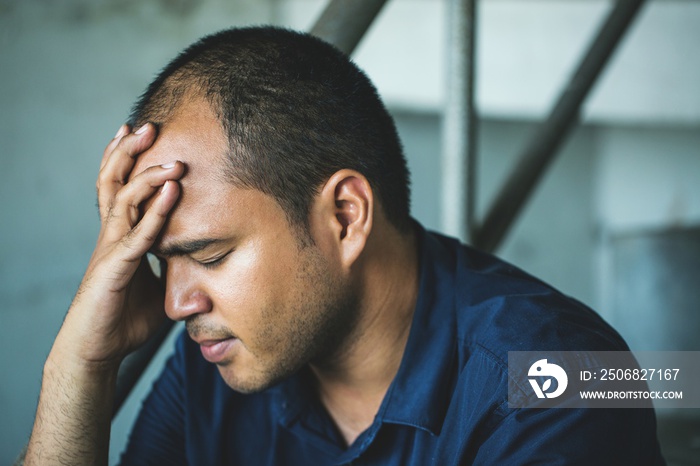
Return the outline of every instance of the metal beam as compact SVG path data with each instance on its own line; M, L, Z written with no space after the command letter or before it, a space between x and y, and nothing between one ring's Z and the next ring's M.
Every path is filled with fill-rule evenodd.
M450 0L447 10L448 38L447 89L447 98L442 125L442 173L443 177L442 192L442 226L443 231L470 243L474 225L476 183L477 119L474 106L474 71L476 63L475 55L477 0Z
M538 182L554 158L557 150L578 119L581 106L602 70L645 0L618 0L577 69L546 120L536 130L510 176L486 215L485 221L475 234L473 243L477 248L487 251L494 251L500 244L530 196Z
M347 54L351 54L387 0L331 0L312 28L310 33L334 45Z

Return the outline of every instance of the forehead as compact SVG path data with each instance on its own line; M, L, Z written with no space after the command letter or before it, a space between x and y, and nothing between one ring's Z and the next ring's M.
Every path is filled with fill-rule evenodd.
M177 108L170 119L159 127L158 134L154 143L148 150L138 156L130 177L136 176L144 170L149 167L175 161L182 161L187 166L187 176L182 180L183 184L218 180L222 181L225 159L228 148L227 140L218 118L211 109L207 102L202 99L189 99Z
M138 156L130 177L135 177L147 168L175 161L182 161L186 167L185 175L179 180L181 189L177 204L168 216L168 220L162 232L161 240L195 239L218 235L220 219L217 213L225 209L240 212L245 209L241 202L246 196L240 196L242 190L235 187L227 178L224 171L228 148L227 139L216 116L204 100L195 100L182 104L169 121L159 127L158 134L153 145L146 151ZM146 202L145 209L149 206L150 202Z

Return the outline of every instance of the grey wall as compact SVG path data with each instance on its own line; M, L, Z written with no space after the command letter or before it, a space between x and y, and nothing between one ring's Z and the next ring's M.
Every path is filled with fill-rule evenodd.
M598 292L601 311L628 340L632 349L655 349L700 350L700 321L697 302L700 279L700 236L696 233L700 222L700 127L696 125L657 125L640 127L609 127L599 133L599 163L596 176L596 220L599 227L597 250Z

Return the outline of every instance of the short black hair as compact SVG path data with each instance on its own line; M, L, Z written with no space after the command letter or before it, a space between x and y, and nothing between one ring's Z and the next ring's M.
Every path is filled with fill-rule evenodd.
M308 214L313 197L332 174L345 168L357 170L367 178L389 221L402 232L410 229L410 192L408 168L394 123L369 79L346 55L334 47L310 35L276 27L252 27L226 30L202 38L186 49L162 70L133 107L129 122L134 127L149 121L157 125L168 121L181 103L189 96L205 97L217 115L229 140L228 174L234 184L259 190L275 198L285 211L291 224L308 228Z

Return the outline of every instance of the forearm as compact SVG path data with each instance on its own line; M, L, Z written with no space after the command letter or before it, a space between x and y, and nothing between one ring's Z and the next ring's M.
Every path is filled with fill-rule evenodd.
M116 382L117 367L109 366L91 367L61 356L55 346L44 367L41 393L34 426L24 465L88 465L107 464L112 406Z
M131 176L137 156L153 145L156 135L155 126L147 124L132 133L123 125L105 150L97 183L98 199L102 228L84 278L44 367L42 386L35 422L25 461L26 465L80 465L107 464L111 417L119 363L130 352L142 344L154 333L165 317L163 310L164 294L163 284L154 276L144 258L158 236L179 196L179 184L175 181L184 175L185 167L180 161L149 167ZM142 205L151 202L142 213L134 207Z

